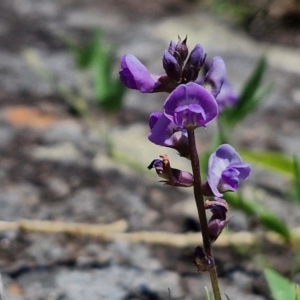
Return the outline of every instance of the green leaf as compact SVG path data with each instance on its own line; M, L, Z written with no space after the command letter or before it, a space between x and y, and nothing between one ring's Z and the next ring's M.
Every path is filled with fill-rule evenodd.
M271 84L259 91L263 76L265 72L267 65L266 57L262 56L258 63L256 67L248 80L245 84L241 92L239 97L239 101L233 106L223 111L220 115L222 122L228 125L233 127L243 119L257 107L264 98L270 93L272 87Z
M94 83L95 97L96 101L102 109L108 112L119 110L123 104L123 100L126 89L121 83L119 78L113 78L113 71L115 64L116 60L115 51L110 47L99 44L97 49L95 50L95 54L93 62L94 74L95 74Z
M291 233L289 229L285 224L285 223L280 220L277 216L269 212L266 208L258 207L256 208L261 223L264 227L269 229L277 233L283 237L286 241L289 241L291 237Z
M293 157L294 176L293 188L294 194L294 198L296 202L300 205L300 175L299 162L296 156Z
M250 216L256 216L265 228L277 233L287 241L289 241L291 237L291 234L289 229L277 216L273 214L266 208L259 204L255 201L246 200L236 193L224 193L224 198L228 203L231 207L240 210Z
M299 286L297 283L295 286L295 291L296 297L295 295L295 300L299 300L300 299L300 295Z
M292 179L294 175L294 171L293 160L289 157L288 156L278 152L266 151L258 151L256 152L244 149L239 149L239 152L244 159L246 161L249 163L258 165L263 167L272 171L275 171Z
M84 69L88 68L92 63L93 61L98 48L101 43L103 34L101 30L102 29L97 29L93 35L91 39L86 46L79 46L74 44L70 44L70 48L73 53L75 57L75 59L79 68Z
M267 268L265 269L264 270L264 274L269 286L272 296L274 300L281 300L296 299L295 288L292 282L285 278L281 275L272 269Z

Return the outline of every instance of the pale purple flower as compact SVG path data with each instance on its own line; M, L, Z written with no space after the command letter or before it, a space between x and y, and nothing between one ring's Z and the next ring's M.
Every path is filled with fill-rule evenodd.
M218 114L218 106L216 101L212 94L203 87L195 83L191 82L189 83L180 85L169 95L164 104L164 113L169 120L175 124L180 128L190 129L194 129L198 127L204 126L215 118Z
M226 80L225 80L222 86L221 90L216 99L219 106L219 110L220 112L227 108L232 106L236 104L238 102L239 98L237 93L231 84Z
M150 115L149 122L150 131L148 135L148 139L152 142L157 145L163 146L175 149L179 152L180 156L188 158L189 156L189 147L187 135L187 131L180 128L169 120L163 113L155 112Z
M205 88L209 89L213 96L216 97L219 93L223 84L224 80L225 80L226 72L225 64L222 58L218 56L217 56L213 58L211 65L204 79L204 84Z
M217 148L215 152L210 156L208 166L208 172L207 181L213 193L217 197L221 197L225 191L236 191L238 188L241 180L245 180L249 176L251 169L249 164L242 162L241 158L234 148L228 144L223 144Z

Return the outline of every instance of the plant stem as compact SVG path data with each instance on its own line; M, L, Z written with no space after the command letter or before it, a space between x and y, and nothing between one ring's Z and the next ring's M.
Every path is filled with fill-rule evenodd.
M213 257L212 253L211 244L209 239L209 235L206 215L203 196L201 188L201 183L200 164L196 144L194 130L188 130L188 137L190 153L191 164L194 178L194 195L198 213L201 229L203 244L204 249L207 255ZM219 288L216 267L209 270L213 292L214 294L215 300L222 300Z

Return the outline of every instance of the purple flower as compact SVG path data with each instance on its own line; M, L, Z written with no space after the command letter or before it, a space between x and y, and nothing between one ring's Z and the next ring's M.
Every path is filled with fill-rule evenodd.
M136 89L143 93L148 93L153 91L156 87L160 85L160 83L158 80L160 76L151 74L148 70L134 55L130 54L125 54L121 59L121 70L119 71L120 77L121 82L127 87L131 89Z
M211 65L204 79L204 86L211 91L212 95L216 98L220 91L224 81L225 80L226 72L225 64L222 58L218 56L217 56L213 58Z
M242 162L241 158L234 148L227 144L223 144L217 148L215 152L210 156L208 166L208 172L207 181L213 193L217 197L221 197L223 192L230 191L235 191L238 189L240 181L245 179L249 176L251 169L249 164Z
M164 183L167 185L183 187L189 187L193 186L193 176L191 173L177 169L171 168L169 160L167 156L168 155L160 155L161 159L156 159L151 162L151 163L148 167L149 170L153 168L155 168L156 172L160 177L164 179L165 180L159 181Z
M180 156L184 157L189 158L189 146L188 141L187 134L186 130L180 128L169 120L163 113L155 112L150 115L149 122L150 132L147 138L152 142L157 145L163 146L175 149L179 152Z
M219 110L220 112L227 108L228 107L230 107L236 104L238 101L239 100L238 95L231 84L226 80L225 80L222 86L221 90L216 99L219 106Z
M179 85L169 96L166 100L164 104L164 113L169 120L175 124L180 128L190 129L194 129L198 127L204 126L212 120L218 115L218 106L216 101L214 97L204 88L196 83L190 82L190 83Z

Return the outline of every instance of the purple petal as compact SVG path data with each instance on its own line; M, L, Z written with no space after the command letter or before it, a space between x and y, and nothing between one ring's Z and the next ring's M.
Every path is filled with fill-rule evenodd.
M213 96L216 97L219 93L221 89L223 83L225 79L226 73L225 63L221 57L217 56L218 57L214 57L211 65L208 72L205 77L204 79L204 83L205 87L209 89Z
M223 144L216 149L215 153L217 157L226 161L227 165L229 165L229 163L238 163L242 162L241 158L240 156L232 146L228 144Z
M160 169L162 172L163 168L163 164L162 160L158 159L154 159L156 160L153 160L147 168L149 169L149 170L153 168L158 169Z
M222 192L229 191L236 191L238 188L239 184L239 180L238 175L239 177L239 171L234 168L230 167L224 170L221 176L221 181L222 183L221 188L219 185L219 189L222 188Z
M166 100L164 104L164 112L167 117L177 125L181 127L183 125L190 124L190 120L194 120L193 123L194 127L199 127L205 125L216 117L218 113L218 106L216 101L212 95L204 88L196 83L190 82L190 83L179 85L169 96ZM175 115L186 110L186 116L185 114L186 121L181 121L176 124ZM179 115L177 120L180 120ZM185 117L182 114L181 117Z
M189 158L189 148L188 143L187 134L186 130L180 129L179 130L178 126L171 122L164 114L155 112L150 115L149 123L150 131L148 135L148 139L153 143L157 145L173 148L177 150L181 156Z
M121 70L119 71L120 77L121 82L127 87L131 89L136 89L143 93L151 92L158 84L159 86L158 79L159 76L151 75L148 70L133 54L125 54L121 59Z
M151 130L154 127L158 120L163 114L164 113L158 112L154 112L150 115L149 120L149 126Z
M200 105L196 104L191 104L189 105L181 106L176 109L174 113L174 122L183 128L196 127L201 126L205 126L206 122L206 117L205 113L203 109Z

